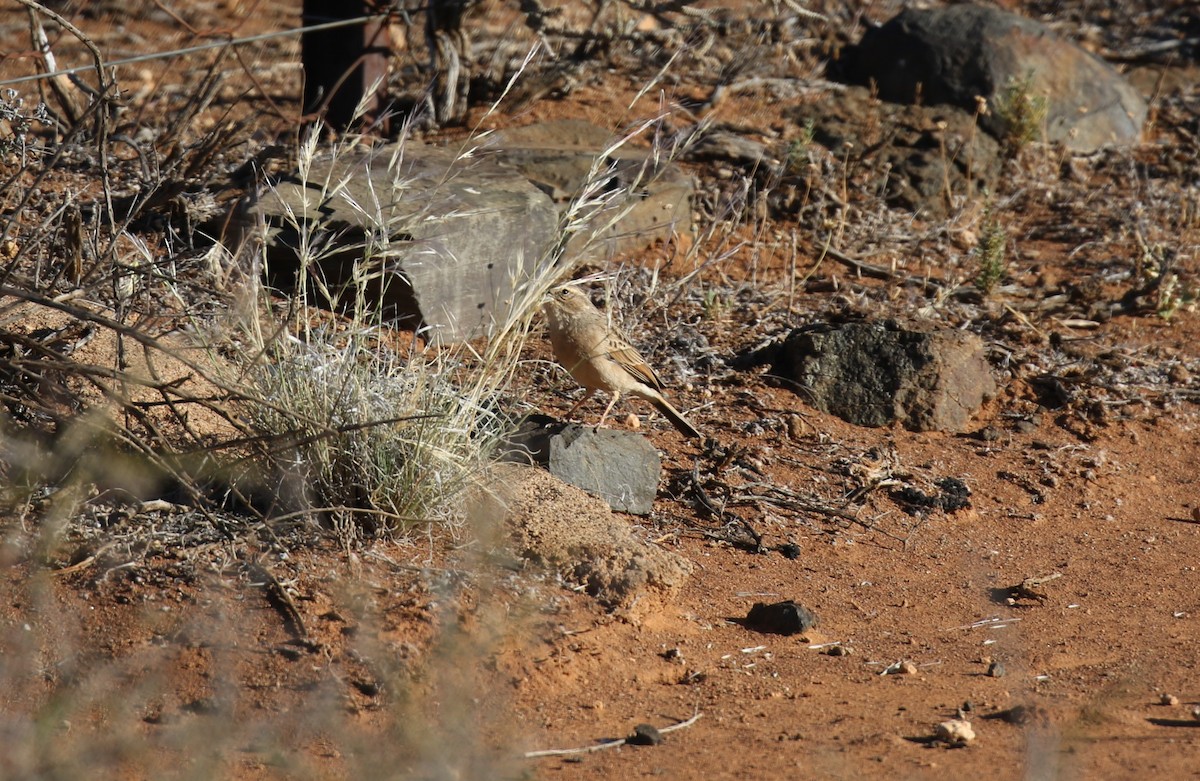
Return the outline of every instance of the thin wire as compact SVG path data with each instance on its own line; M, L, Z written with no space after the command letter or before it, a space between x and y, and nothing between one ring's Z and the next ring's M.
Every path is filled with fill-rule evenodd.
M388 14L377 14L346 20L342 20L241 38L216 41L182 49L136 56L105 63L106 68L194 53L227 46L237 45L310 32L362 24L375 19L386 18ZM0 81L0 87L33 81L95 69L95 64L72 67L56 71Z

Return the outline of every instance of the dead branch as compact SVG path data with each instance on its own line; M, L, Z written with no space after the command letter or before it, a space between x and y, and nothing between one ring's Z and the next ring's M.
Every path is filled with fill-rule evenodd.
M527 752L522 756L527 759L551 756L563 756L583 754L622 746L628 743L628 737L616 740L609 741L592 746L564 749L553 749ZM690 727L702 717L703 713L698 711L693 716L686 720L658 730L661 734Z

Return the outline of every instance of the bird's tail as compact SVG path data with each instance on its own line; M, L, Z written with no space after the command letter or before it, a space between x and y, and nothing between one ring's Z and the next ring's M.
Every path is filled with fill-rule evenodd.
M668 402L664 399L660 398L651 400L654 405L676 428L684 436L696 439L703 440L704 438L701 432L694 426L677 410Z

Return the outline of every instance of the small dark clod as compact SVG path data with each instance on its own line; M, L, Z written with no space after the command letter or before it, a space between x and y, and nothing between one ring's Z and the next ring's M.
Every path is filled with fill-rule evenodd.
M750 629L762 632L786 635L791 635L805 632L818 625L819 619L813 612L791 600L773 604L756 603L750 610L745 620L745 626Z
M927 510L938 509L950 513L969 507L971 492L969 488L963 481L953 477L945 477L934 482L939 490L937 494L931 495L910 486L905 486L892 492L891 496L911 515Z
M353 679L349 682L362 694L368 697L378 697L381 693L381 686L375 681L363 679Z
M635 726L633 733L626 739L626 743L630 745L637 745L652 746L661 744L664 739L660 731L652 725L644 723Z

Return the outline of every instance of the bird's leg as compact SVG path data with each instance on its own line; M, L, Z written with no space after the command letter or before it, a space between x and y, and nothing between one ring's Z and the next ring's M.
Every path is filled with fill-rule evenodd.
M614 390L612 393L612 398L606 408L595 428L598 430L602 425L614 406L620 398L621 395L619 391Z
M586 392L566 414L563 418L570 419L579 408L595 393L595 389L588 389Z

